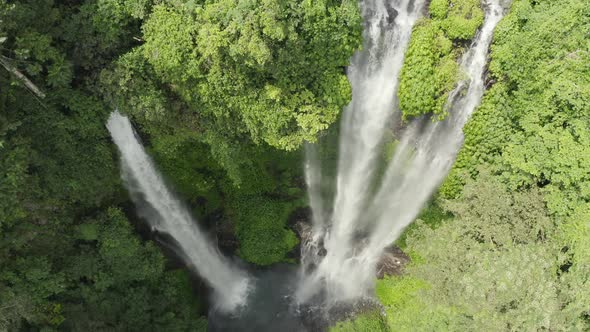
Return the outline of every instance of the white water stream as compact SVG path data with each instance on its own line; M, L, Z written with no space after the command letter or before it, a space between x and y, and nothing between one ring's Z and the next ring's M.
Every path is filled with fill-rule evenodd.
M115 111L111 115L107 123L107 127L120 152L122 167L122 177L140 211L147 219L153 229L171 236L177 243L178 249L188 265L196 271L214 289L215 299L215 304L225 311L231 311L244 304L246 300L250 282L248 275L236 266L219 252L216 246L212 244L199 227L187 208L183 205L167 187L162 177L157 171L151 159L142 146L128 118ZM147 211L145 203L152 209Z
M377 168L376 158L386 127L398 105L396 98L398 77L412 28L424 4L419 0L375 0L363 2L363 13L367 21L364 50L354 56L349 71L349 79L353 88L353 100L345 111L341 125L339 161L336 194L332 215L326 218L327 210L313 212L313 217L322 216L320 220L314 220L314 242L322 240L327 253L324 257L318 257L315 243L304 246L303 255L316 255L302 260L317 265L314 271L303 276L298 293L299 301L304 302L321 292L332 302L345 301L365 296L372 287L377 263L384 249L395 241L401 233L416 217L423 206L450 170L463 140L462 128L481 100L484 90L484 72L494 28L503 16L504 10L499 0L485 0L485 20L472 45L460 62L467 77L450 95L447 105L450 114L444 121L436 122L424 118L413 121L403 135L377 192L373 194L371 184ZM313 199L319 199L314 191L319 185L317 162L308 161L306 169L309 190L312 209L325 208ZM392 11L387 6L393 7L396 13L394 24L390 24Z
M393 243L418 214L423 206L449 171L463 140L462 128L481 100L484 90L484 72L494 28L502 17L504 9L499 0L485 0L485 20L472 45L460 62L468 79L459 83L448 99L449 116L443 121L433 122L425 118L414 120L405 131L377 191L373 186L382 140L395 111L399 112L396 98L398 79L413 26L423 10L425 0L363 0L361 4L365 25L363 50L354 55L347 73L353 89L352 103L344 110L341 127L336 192L333 205L328 208L322 198L322 174L317 152L313 146L307 147L306 178L313 215L312 241L302 246L302 275L296 296L299 302L305 302L321 293L332 303L364 297L373 286L376 264L385 248ZM251 282L250 277L220 253L198 226L188 210L170 191L137 137L128 118L115 111L110 116L107 127L121 154L122 176L139 210L149 221L153 229L171 236L188 264L206 280L214 291L219 308L229 312L246 303ZM320 245L325 248L325 255L318 255Z

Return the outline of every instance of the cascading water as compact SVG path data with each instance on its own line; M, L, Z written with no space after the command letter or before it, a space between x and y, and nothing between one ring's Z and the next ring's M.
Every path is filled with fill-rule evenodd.
M340 146L336 192L330 226L325 227L324 223L314 219L315 241L322 237L327 254L321 261L314 272L305 276L300 287L298 297L303 303L316 293L323 284L328 292L330 298L347 299L359 297L366 287L359 287L359 279L352 276L369 274L364 267L353 264L349 258L354 256L355 245L353 237L358 220L368 203L371 179L375 169L375 161L385 129L395 105L395 96L398 82L397 78L402 66L405 52L414 23L418 18L423 7L423 0L401 0L393 2L382 0L370 0L361 2L365 24L363 49L353 57L347 73L353 90L352 103L345 109L341 125ZM318 206L314 201L313 184L308 184L312 209ZM315 163L307 161L306 174L316 174L320 172L311 168ZM326 211L314 211L313 216L319 215L326 216ZM321 258L315 257L306 260L317 262ZM304 252L304 256L314 253Z
M399 75L413 26L423 10L425 0L361 0L362 13L365 19L364 48L353 57L348 73L353 89L353 100L344 112L341 125L336 193L333 201L323 199L323 181L318 154L314 146L306 146L306 179L313 218L310 241L302 245L302 267L295 295L298 303L309 302L318 298L328 305L364 297L372 286L377 261L386 247L396 240L406 226L414 220L422 207L450 169L463 140L462 127L481 100L484 90L483 80L488 48L496 25L502 17L504 10L501 0L484 0L486 16L483 25L471 47L460 62L468 79L459 83L447 101L448 116L444 121L432 122L427 116L413 121L405 131L377 189L373 186L378 168L377 160L386 128L398 106L396 95ZM121 154L122 175L133 199L155 230L170 235L175 241L182 256L213 288L218 308L210 313L210 330L233 330L247 326L259 330L306 330L300 312L291 307L292 279L289 267L280 267L273 271L259 271L255 279L220 253L199 228L186 207L169 190L140 143L128 119L116 111L110 115L107 127ZM237 315L226 314L245 304L248 298L251 303Z
M365 32L365 49L353 57L349 76L353 89L353 100L346 110L342 121L340 154L335 202L331 218L323 218L320 225L313 227L320 232L312 237L313 241L323 240L327 255L317 258L317 251L305 250L302 255L316 255L303 261L319 262L314 271L305 273L299 286L298 299L303 303L322 291L330 303L345 301L365 296L372 285L377 261L385 248L398 238L401 233L416 217L420 210L451 168L463 140L462 127L481 100L484 90L484 71L494 28L503 16L504 9L500 0L484 0L485 18L482 28L460 63L467 76L450 95L447 105L449 115L444 121L434 122L427 118L416 119L405 132L376 193L372 194L370 185L377 167L376 155L392 110L396 108L397 77L403 61L403 55L413 25L423 5L421 1L396 0L394 5L386 5L387 1L365 1L363 11L368 20ZM319 174L319 170L311 168L315 163L309 161L305 170L310 174ZM312 214L325 216L327 211L319 211ZM392 12L395 24L387 25L382 22L392 22ZM318 196L310 193L310 200ZM322 206L312 202L311 207ZM310 183L310 189L318 183Z
M375 211L376 219L375 228L369 240L368 255L375 256L386 246L399 237L404 228L415 219L419 211L450 170L463 141L463 127L481 100L484 92L484 72L487 61L487 52L493 36L494 28L503 16L504 9L497 0L490 0L485 5L486 18L472 45L461 61L461 66L469 79L460 82L451 93L447 102L449 114L445 121L433 122L428 119L422 119L414 122L402 139L389 166L382 186L376 195L371 210ZM391 215L395 215L392 221Z
M122 176L134 201L140 208L142 203L147 203L153 211L143 211L152 228L160 232L168 234L176 241L181 254L187 263L201 275L213 289L216 299L215 303L222 311L232 311L245 303L248 294L250 281L248 275L234 265L225 257L215 247L202 232L188 210L173 194L166 186L162 178L155 168L153 163L138 139L128 118L115 111L110 116L107 123L107 127L121 154L122 170Z
M311 207L313 224L311 229L307 230L301 229L299 231L300 235L307 234L313 238L308 241L304 241L301 246L301 264L303 268L300 270L303 277L308 272L307 268L319 264L318 257L319 256L312 254L320 249L320 240L325 222L324 220L326 212L324 208L324 202L321 189L322 177L318 152L315 145L305 144L305 179L308 191L308 197Z

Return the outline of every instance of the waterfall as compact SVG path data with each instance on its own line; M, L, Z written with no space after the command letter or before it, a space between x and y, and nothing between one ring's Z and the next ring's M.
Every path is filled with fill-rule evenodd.
M308 198L311 206L312 214L312 219L314 222L312 230L314 234L319 235L321 233L325 223L324 217L325 217L324 203L321 191L321 183L322 177L318 154L316 146L309 144L305 144L305 157L306 161L305 166L305 178L308 191Z
M434 122L427 116L413 120L404 132L384 175L377 177L378 160L384 135L396 112L400 112L397 99L398 79L413 26L424 9L425 0L361 0L361 8L365 21L363 49L353 56L347 75L352 86L352 102L344 109L340 130L338 169L333 202L323 199L322 190L324 184L318 152L314 146L306 146L305 174L313 221L308 242L302 244L302 266L295 296L299 304L317 297L327 300L327 304L352 300L366 296L373 285L376 265L384 249L393 243L418 214L420 210L448 173L463 142L462 128L480 102L484 92L484 72L494 29L504 14L503 0L484 0L485 19L471 46L461 60L460 65L466 76L449 95L446 106L449 114L445 120ZM116 111L110 115L107 127L121 154L122 176L140 213L144 215L154 230L170 235L174 240L182 257L213 288L217 306L221 311L229 312L245 304L254 279L221 254L202 232L188 210L168 188L138 139L129 120ZM380 185L373 187L378 177Z
M114 111L110 116L107 123L107 127L120 152L122 168L122 177L134 201L153 229L171 236L176 242L179 252L190 267L196 271L210 286L214 290L215 302L221 310L231 311L245 304L249 289L250 280L247 274L238 268L219 252L200 229L187 208L180 202L168 188L138 139L128 118L122 115L118 111ZM150 210L146 208L146 203Z
M404 228L415 219L422 207L450 170L463 141L463 127L481 100L484 92L484 72L487 62L487 52L493 36L494 28L503 16L504 10L497 0L490 0L485 7L486 16L482 27L460 64L467 76L466 80L460 82L450 94L447 104L449 115L444 121L434 122L422 119L414 122L402 139L388 168L383 185L376 195L371 208L378 213L376 225L369 242L369 255L374 256L383 248L399 237Z
M448 117L444 121L434 122L425 117L413 121L403 135L378 189L374 195L371 186L377 166L376 158L385 129L393 111L399 112L396 97L398 77L412 27L423 7L423 1L398 0L391 6L387 0L363 1L363 13L366 20L364 49L353 57L348 76L353 88L353 99L343 115L340 142L340 151L335 199L332 216L321 221L320 232L327 253L325 257L316 257L319 263L313 271L305 274L300 283L298 294L299 301L304 302L321 292L332 302L344 301L365 296L373 284L376 264L384 249L395 241L401 233L417 216L423 206L448 173L463 142L462 128L481 100L484 90L484 72L494 28L503 16L504 9L498 0L485 0L485 20L470 48L461 60L461 67L468 78L458 84L447 100ZM320 172L309 168L315 163L308 163L307 173L311 174ZM324 210L313 215L326 215ZM305 255L318 255L308 250ZM319 204L311 203L312 209Z
M396 105L395 95L398 83L397 78L401 69L413 26L420 15L424 0L402 0L393 2L382 0L361 1L362 11L365 22L363 50L355 54L348 69L348 77L352 87L352 101L344 111L341 127L336 194L330 224L324 228L323 221L313 220L315 230L320 228L327 254L314 272L303 278L298 297L302 302L317 293L322 281L329 290L333 288L334 297L346 299L358 297L361 287L354 281L347 282L346 272L354 270L348 258L354 255L355 246L353 236L360 217L368 202L371 180L375 170L375 162L387 124ZM310 168L313 164L308 161L307 174L319 172ZM313 216L326 214L325 211L313 212ZM312 209L318 204L311 202ZM318 261L317 257L307 261Z

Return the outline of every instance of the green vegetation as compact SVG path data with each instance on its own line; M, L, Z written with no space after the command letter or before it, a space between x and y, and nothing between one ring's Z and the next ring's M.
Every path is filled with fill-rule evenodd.
M584 0L541 1L515 0L509 14L500 22L494 38L489 69L493 84L486 93L481 105L465 128L465 144L454 167L435 200L398 241L414 259L403 275L378 281L376 292L385 309L386 331L480 330L493 331L518 330L589 330L590 324L590 199L588 195L590 158L590 49L586 40L590 29L590 9ZM430 11L433 21L445 13L446 1L432 1ZM374 324L382 321L381 316L370 323L362 316L358 324ZM424 25L419 25L414 32L424 36ZM407 91L420 91L420 87L406 86ZM400 86L400 99L404 97Z
M319 133L333 123L352 93L343 69L360 43L361 21L356 1L213 1L87 0L81 1L27 0L0 2L0 331L136 331L140 330L181 331L206 330L206 324L198 295L193 291L188 272L166 258L146 235L141 239L127 217L142 230L143 221L137 220L119 177L118 156L105 127L107 116L115 107L131 115L152 155L172 184L203 221L230 220L240 241L239 256L260 265L287 260L286 255L298 241L286 224L291 211L302 204L300 146L304 140L314 141Z
M480 0L432 0L429 8L430 18L424 18L419 21L414 28L401 73L398 93L400 108L405 119L424 114L434 114L441 118L446 115L445 105L449 94L460 77L459 67L457 61L463 51L462 47L455 48L452 46L463 45L473 37L476 31L483 22L483 12L480 7Z
M253 197L245 197L233 202L230 206L236 226L235 232L240 243L239 256L246 260L261 265L267 265L285 260L286 254L294 248L298 244L298 239L293 231L285 228L285 224L294 207L292 203L277 201L271 198L260 196Z
M102 80L107 95L123 110L132 115L150 134L157 136L169 131L190 131L194 138L210 147L210 154L224 168L235 183L239 185L243 178L242 169L250 161L254 143L291 151L299 148L304 141L315 142L318 134L335 121L340 111L350 100L351 90L343 69L352 53L360 44L361 23L357 1L352 0L334 1L303 1L297 4L279 0L251 1L222 0L214 1L163 2L155 5L142 26L144 43L123 56L114 64L112 69L102 73Z
M382 316L378 311L371 311L373 312L364 313L355 318L355 319L337 323L334 327L331 327L329 331L332 332L380 332L386 330L386 326Z
M300 149L304 141L325 141L319 151L328 171L336 167L338 126L333 125L352 94L343 69L361 41L361 18L356 0L157 0L24 0L0 2L0 331L206 331L205 310L188 272L169 260L142 229L143 221L136 218L120 179L117 154L104 125L110 111L116 107L129 114L159 168L207 228L219 221L231 223L238 243L236 255L258 266L287 261L298 240L288 224L295 209L305 206ZM413 259L402 276L389 276L376 283L376 295L384 307L333 326L333 331L590 330L590 7L585 0L514 0L510 11L495 31L485 97L465 129L465 144L452 171L433 200L397 242ZM431 0L428 15L415 26L400 77L399 98L405 120L425 114L443 118L448 94L462 76L457 62L484 19L479 0ZM381 159L389 160L397 144L389 137ZM332 188L321 188L328 197Z
M555 254L560 249L553 243L555 226L547 214L539 191L507 192L505 186L485 170L480 174L478 182L468 181L461 198L444 203L445 208L454 214L455 218L442 224L434 230L427 226L419 231L414 231L408 240L408 246L420 254L424 263L409 268L408 274L427 283L428 289L420 294L419 299L430 306L437 305L448 309L447 320L460 330L465 328L503 330L510 328L525 330L544 328L551 329L562 329L572 324L577 317L568 317L559 310L559 280L556 272L559 268L559 262Z

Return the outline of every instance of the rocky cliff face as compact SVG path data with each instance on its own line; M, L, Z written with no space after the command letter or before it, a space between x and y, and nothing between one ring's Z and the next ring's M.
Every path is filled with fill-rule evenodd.
M403 252L400 248L394 245L391 245L385 249L377 265L376 274L377 278L381 279L386 275L401 275L405 267L410 261L410 257ZM300 244L299 249L316 251L314 257L322 257L326 255L326 250L323 246L323 243L312 243L311 239L312 233L310 224L304 220L300 220L294 224L294 228L300 239ZM304 265L304 269L313 270L317 262L309 261L311 262L300 262ZM361 238L358 242L362 242Z

